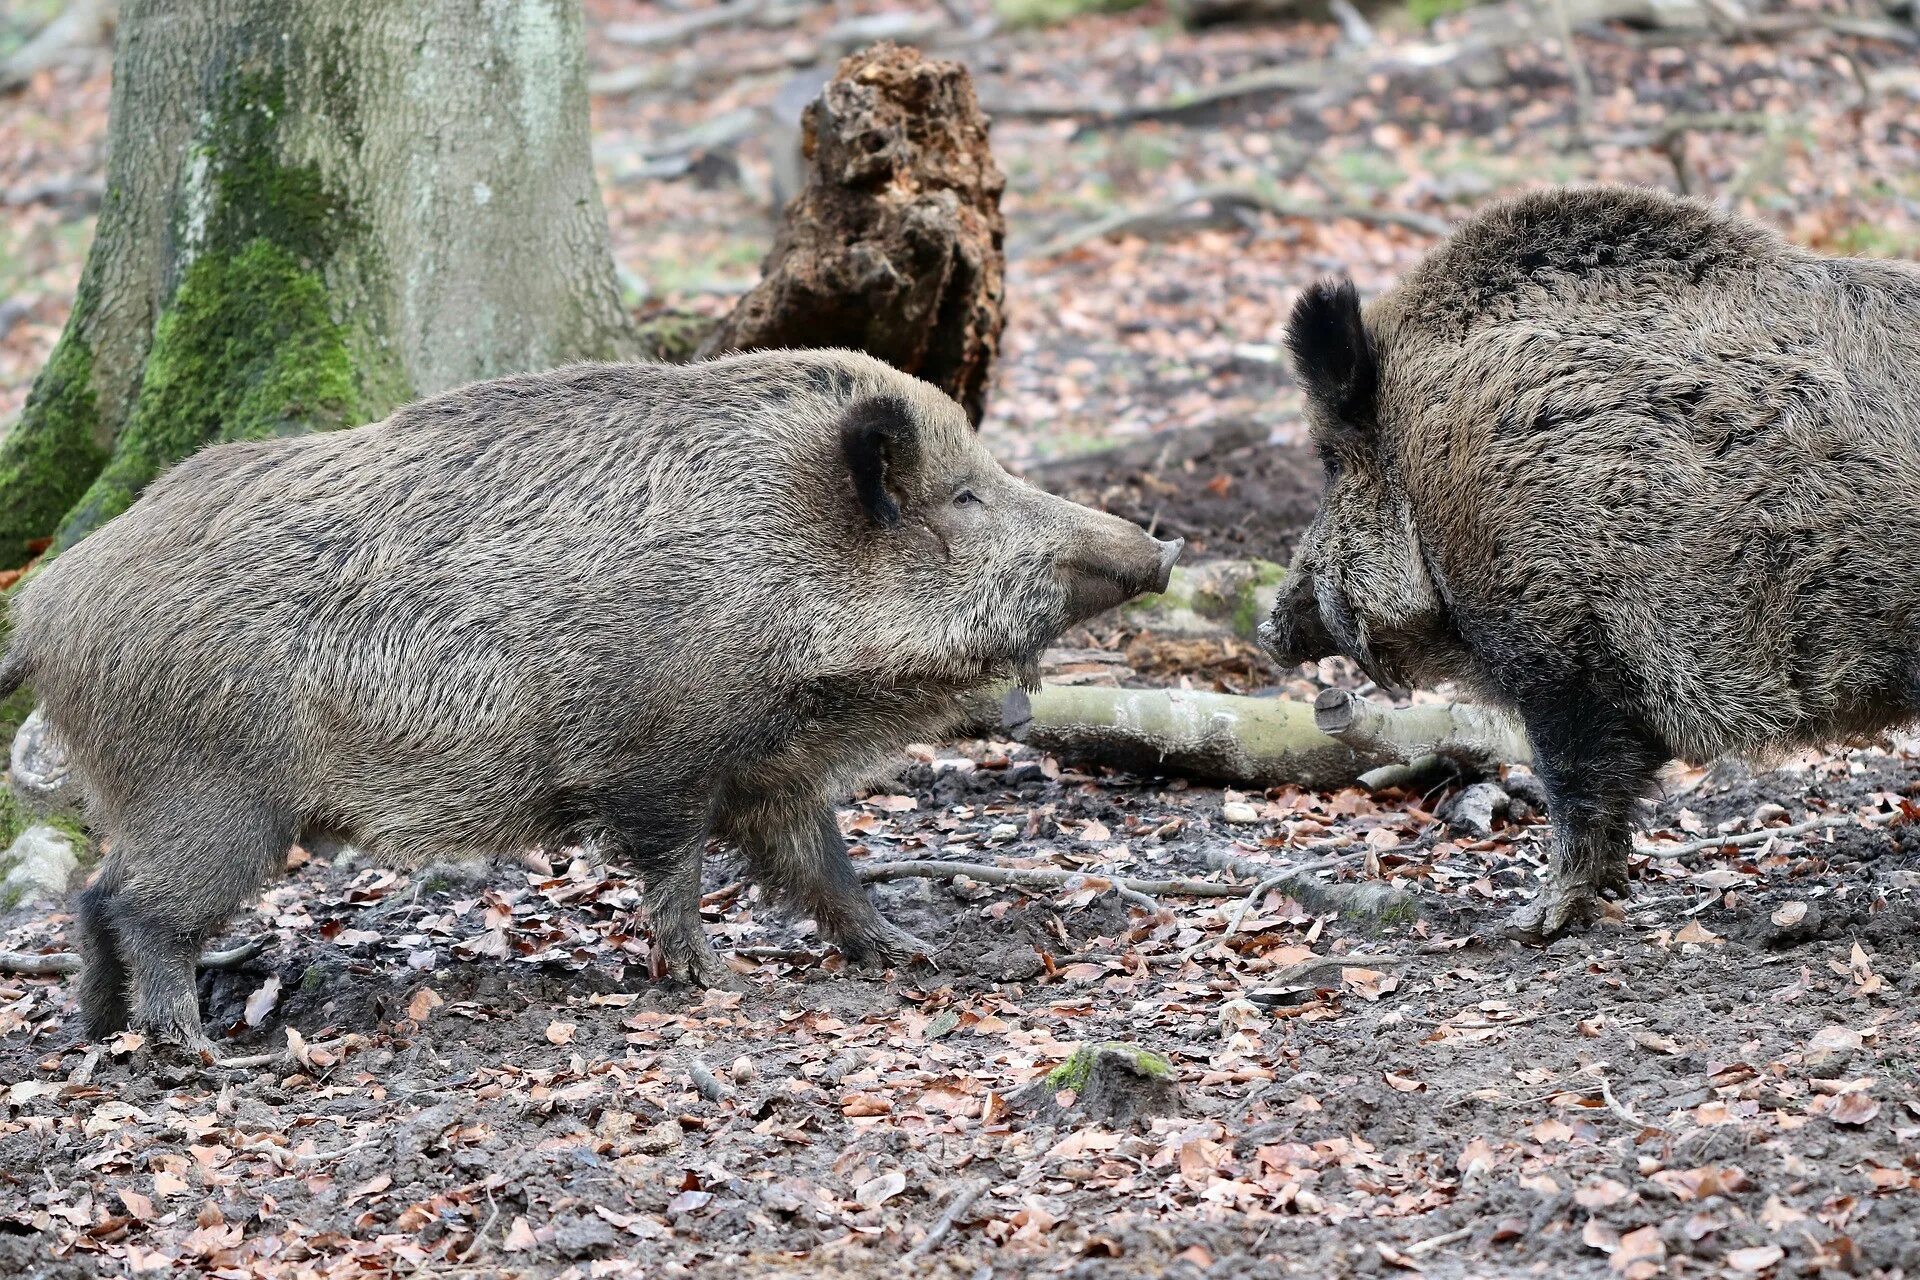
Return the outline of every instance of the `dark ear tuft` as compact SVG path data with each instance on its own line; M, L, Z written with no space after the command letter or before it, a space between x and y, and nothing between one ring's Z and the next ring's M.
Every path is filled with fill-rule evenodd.
M847 409L840 428L841 449L862 508L874 522L884 527L895 527L902 517L896 496L918 457L917 424L911 404L898 395L879 395L861 399Z
M1358 430L1370 430L1374 424L1378 369L1376 353L1363 321L1358 294L1350 280L1316 282L1301 295L1292 312L1287 334L1295 375L1307 395L1332 419Z

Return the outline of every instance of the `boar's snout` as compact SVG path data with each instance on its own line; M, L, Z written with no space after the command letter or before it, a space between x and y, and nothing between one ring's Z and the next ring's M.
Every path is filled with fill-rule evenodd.
M1183 538L1164 542L1123 521L1114 521L1119 527L1078 547L1064 562L1069 614L1075 622L1095 616L1142 594L1164 592L1168 587L1171 571L1185 545Z
M1317 660L1338 653L1338 644L1324 622L1311 573L1296 571L1289 573L1277 597L1269 619L1258 627L1259 641L1268 654L1279 664L1290 667Z

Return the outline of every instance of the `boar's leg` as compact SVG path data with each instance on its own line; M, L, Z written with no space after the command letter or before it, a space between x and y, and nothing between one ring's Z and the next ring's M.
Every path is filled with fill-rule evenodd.
M1566 692L1520 709L1536 754L1536 769L1546 787L1554 845L1548 877L1536 899L1516 912L1506 927L1509 936L1538 943L1596 919L1602 894L1624 896L1628 891L1628 859L1635 816L1667 755L1648 734L1620 712L1595 697Z
M732 973L715 952L705 934L700 917L703 863L709 827L704 817L669 810L655 799L659 793L673 794L679 788L665 786L632 795L612 797L601 806L600 821L613 859L638 871L644 881L643 902L669 978L704 987L727 987L735 985Z
M797 808L759 807L733 821L733 832L748 861L754 879L780 901L815 920L820 932L856 964L903 963L932 953L922 941L886 921L874 907L851 862L832 807L815 800Z
M294 823L242 800L223 805L173 792L173 807L153 821L125 824L100 881L103 891L89 906L95 938L112 940L125 970L132 997L131 1025L190 1055L217 1057L212 1043L203 1032L195 978L200 949L282 863L294 837ZM106 1019L114 1010L103 1006L98 1013ZM106 973L99 981L103 989L112 978Z
M118 885L109 872L81 892L76 900L75 923L82 966L78 986L78 999L88 1038L97 1042L129 1028L128 987L129 975L120 953L120 944L112 925L112 899Z

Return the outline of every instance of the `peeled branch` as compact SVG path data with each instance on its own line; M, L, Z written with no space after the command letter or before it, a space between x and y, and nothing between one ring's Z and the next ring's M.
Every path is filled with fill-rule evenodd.
M1172 774L1238 785L1263 787L1289 781L1316 788L1344 786L1381 760L1365 757L1314 727L1314 710L1300 702L1181 690L1048 685L1031 694L1015 689L1003 702L1003 727L1012 737L1063 759L1089 761L1142 774Z
M1326 690L1312 707L1295 701L1182 690L1045 685L1035 693L1013 690L1002 702L1002 732L1063 759L1091 762L1144 774L1173 774L1235 785L1261 788L1288 783L1321 789L1352 785L1372 771L1433 759L1450 761L1469 773L1485 773L1505 763L1531 763L1531 748L1520 729L1497 711L1457 704L1396 708L1363 700L1342 690Z
M1327 689L1317 696L1312 713L1316 728L1364 754L1379 756L1390 762L1409 763L1426 756L1437 756L1478 772L1498 764L1533 764L1532 747L1519 725L1501 712L1466 704L1435 704L1398 708L1371 702L1342 689Z

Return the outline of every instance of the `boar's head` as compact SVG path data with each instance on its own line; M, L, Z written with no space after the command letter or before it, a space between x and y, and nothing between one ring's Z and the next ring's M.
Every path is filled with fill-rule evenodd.
M1305 532L1269 619L1259 630L1264 647L1280 664L1295 665L1335 654L1346 655L1382 684L1418 683L1456 674L1464 651L1455 639L1392 454L1382 441L1379 358L1351 282L1311 286L1294 307L1287 338L1296 376L1304 391L1311 434L1328 476L1320 512Z
M1184 541L1160 541L1124 520L1039 491L1007 473L982 446L962 410L944 395L918 385L898 393L870 395L851 404L840 426L840 449L857 509L858 560L875 599L884 601L864 642L892 650L881 666L942 682L968 684L1014 674L1031 684L1040 652L1064 630L1143 593L1164 591Z

